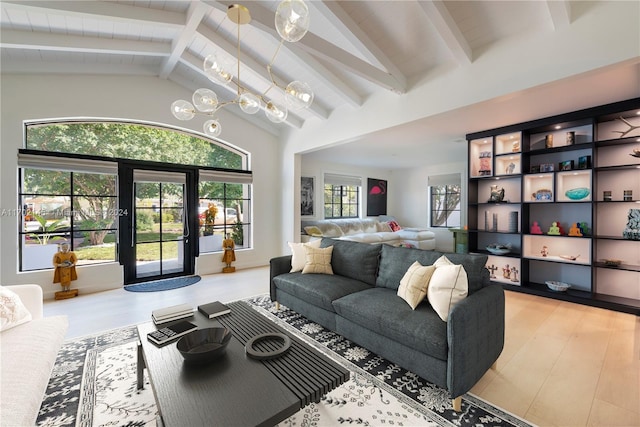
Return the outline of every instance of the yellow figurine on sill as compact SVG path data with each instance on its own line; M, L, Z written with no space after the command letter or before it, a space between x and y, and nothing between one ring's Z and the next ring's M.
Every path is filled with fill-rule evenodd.
M222 245L224 251L222 261L227 265L223 269L223 273L235 272L235 267L231 266L231 262L236 261L235 253L234 248L235 250L235 244L234 240L230 236L228 232L225 236Z
M74 252L70 251L70 246L67 242L59 244L59 251L53 256L53 264L55 268L54 273L53 283L59 283L62 287L62 292L56 292L56 299L70 298L78 295L78 290L70 290L71 281L77 280L76 264L78 260Z

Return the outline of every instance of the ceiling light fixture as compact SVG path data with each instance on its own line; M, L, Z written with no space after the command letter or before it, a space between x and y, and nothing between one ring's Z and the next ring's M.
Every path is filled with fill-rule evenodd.
M240 26L251 22L250 9L238 4L229 5L226 16L237 25L237 42L236 75L232 75L233 64L215 53L207 56L203 64L204 72L212 82L224 86L232 84L236 89L236 97L232 100L220 102L214 90L203 88L198 89L193 93L192 101L178 100L172 103L171 112L178 120L190 120L197 114L212 117L204 123L204 133L215 138L221 134L221 125L214 115L219 109L230 104L237 104L245 114L256 114L262 107L268 120L279 124L287 119L288 109L297 110L308 108L313 102L314 94L309 85L301 81L293 81L285 87L278 85L272 73L272 66L284 41L297 42L305 35L309 27L309 9L303 0L284 0L278 5L275 15L275 28L281 39L270 63L266 67L272 84L261 94L255 94L242 85L240 77ZM284 98L286 106L267 97L267 93L275 86L284 92Z

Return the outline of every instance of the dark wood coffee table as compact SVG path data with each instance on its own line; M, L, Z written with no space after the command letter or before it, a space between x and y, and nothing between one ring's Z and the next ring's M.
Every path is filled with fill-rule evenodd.
M152 322L138 325L140 344L138 348L138 381L140 387L143 369L147 368L162 421L165 426L261 426L273 425L292 415L310 403L319 401L321 397L349 379L349 371L294 336L288 333L244 302L229 303L231 313L211 320L198 312L188 320L201 327L225 326L232 331L233 337L227 347L225 355L209 364L201 365L192 365L185 363L174 342L163 347L158 347L146 339L146 335L157 328ZM260 334L273 332L286 334L291 340L291 347L281 357L260 361L246 357L244 345L253 337Z

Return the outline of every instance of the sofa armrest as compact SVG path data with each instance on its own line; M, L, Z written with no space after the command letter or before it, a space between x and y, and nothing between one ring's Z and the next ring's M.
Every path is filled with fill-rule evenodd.
M39 285L31 284L26 284L24 285L14 285L6 286L6 288L14 292L18 295L28 311L31 313L33 320L43 318L43 293L42 289Z
M276 301L276 290L273 278L281 274L289 273L292 267L291 265L292 255L286 255L280 257L272 258L270 261L270 293L271 301Z
M498 358L504 348L505 324L505 300L504 291L500 285L489 285L471 294L454 307L449 315L448 322L448 369L447 378L448 386L453 398L460 396L470 390Z

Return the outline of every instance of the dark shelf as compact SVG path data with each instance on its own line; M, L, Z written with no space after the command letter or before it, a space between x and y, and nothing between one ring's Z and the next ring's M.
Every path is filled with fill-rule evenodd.
M506 289L587 305L640 315L640 298L636 298L637 292L637 278L640 272L640 263L630 258L627 263L616 266L606 265L601 257L597 258L597 247L606 244L622 249L628 246L624 241L640 243L640 241L622 238L622 230L618 236L598 235L598 223L605 223L610 210L638 206L640 195L633 193L634 201L619 200L609 201L595 200L604 193L595 190L606 180L618 178L622 181L635 180L635 173L640 167L638 159L630 155L640 141L637 131L623 138L599 139L608 128L600 128L599 124L616 120L620 117L635 117L640 105L640 97L628 100L466 135L469 143L475 140L492 138L493 166L492 172L507 171L496 166L504 164L505 156L517 154L520 158L521 174L472 177L468 179L468 211L473 230L469 230L469 246L474 252L500 257L494 264L505 264L520 259L520 273L522 285L494 279L492 283L500 284ZM547 176L538 184L548 183L554 195L565 193L558 190L558 183L571 184L562 173L590 175L590 196L585 200L559 200L541 201L529 200L532 195L522 194L519 202L489 202L480 191L490 183L499 183L496 178L507 179L510 185L519 179L521 192L535 190L531 179L540 175ZM567 236L568 228L560 235L538 234L530 234L530 225L536 217L566 219L576 217L590 222L589 236ZM518 233L485 230L481 218L483 210L497 210L501 214L509 210L520 210ZM588 283L582 290L570 289L566 292L553 292L543 283L530 283L531 280L543 281L547 271L561 278L574 272ZM578 260L572 261L556 256L544 258L535 254L536 238L523 236L553 237L566 240L555 240L547 242L560 245L570 255L588 248ZM591 156L589 168L530 173L531 168L540 163L552 163L556 169L560 163L571 159L585 155ZM617 279L621 276L631 276L631 286L626 298L599 294L601 280ZM498 143L496 136L520 131L521 137L521 152L496 154ZM503 255L494 255L485 250L486 242L519 239L521 247L514 244L515 252ZM574 144L545 148L546 136L551 134L559 145L565 142L565 132L574 131ZM602 159L614 152L621 164L604 167ZM621 135L616 133L606 133L607 138ZM609 270L621 270L629 273L614 273ZM517 197L517 190L513 190L511 195ZM614 130L619 128L607 123ZM535 256L529 259L525 253ZM619 126L624 131L627 126ZM579 246L580 251L572 251ZM612 208L605 207L608 202Z
M579 143L581 144L568 145L556 147L548 148L537 149L526 152L526 154L530 156L534 156L554 153L575 151L591 149L593 148L593 143Z
M595 262L594 265L595 267L602 268L617 270L627 271L640 272L640 266L636 265L625 264L621 264L617 266L608 265L603 262Z
M570 289L564 292L557 292L549 290L545 284L541 284L528 282L520 286L511 285L500 282L494 282L500 284L507 290L525 293L554 299L618 311L636 315L640 315L640 300L593 293L585 291Z
M634 143L636 143L639 136L630 136L632 137L618 138L606 140L600 140L595 142L596 147L600 148L601 147L620 145L624 145Z
M512 252L507 254L500 255L498 254L494 254L486 250L471 250L470 248L470 252L475 253L488 255L500 257L514 258L519 259L521 256L521 254Z
M602 167L596 167L594 170L597 172L604 172L611 171L613 172L623 170L629 170L636 169L640 167L640 164L627 164L623 165L610 166Z
M628 239L625 238L620 235L621 236L612 236L598 235L593 238L605 240L618 240L622 241L639 242L640 244L640 240Z
M518 232L499 231L483 230L477 229L471 230L471 229L467 231L471 233L477 233L482 232L482 233L501 234L511 234L518 235L522 233Z

